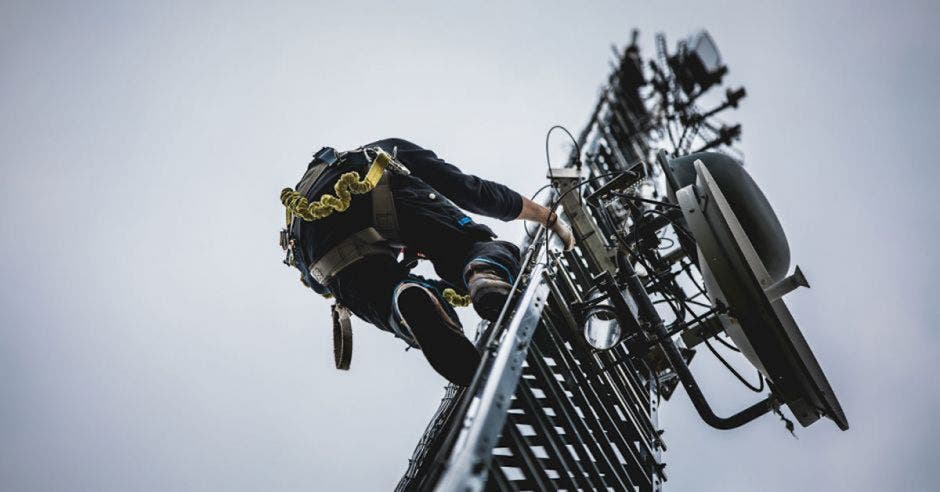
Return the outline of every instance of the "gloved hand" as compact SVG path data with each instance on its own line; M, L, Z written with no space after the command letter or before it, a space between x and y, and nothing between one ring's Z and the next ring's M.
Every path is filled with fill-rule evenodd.
M553 234L557 235L564 245L566 251L570 251L575 245L575 238L569 225L563 221L559 219L556 213L552 212L545 224Z

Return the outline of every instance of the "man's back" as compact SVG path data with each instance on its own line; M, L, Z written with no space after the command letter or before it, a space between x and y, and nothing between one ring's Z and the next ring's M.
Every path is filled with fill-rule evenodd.
M368 144L361 148L378 147L395 156L410 172L410 177L391 176L396 193L411 194L426 187L415 184L414 179L423 181L434 190L412 199L426 199L429 214L440 213L434 209L444 197L462 209L507 221L516 219L522 207L522 197L516 192L501 184L463 173L455 166L441 159L432 151L400 138L388 138ZM306 257L312 262L319 258L343 239L367 227L372 219L372 195L354 196L348 210L311 222L301 223L299 234L305 247ZM325 170L316 183L306 195L309 200L314 200L325 193L332 193L333 186L344 172L355 171L363 175L370 162L362 151L349 151L343 156L342 163ZM484 228L492 235L486 226L466 222L462 226ZM467 221L465 213L459 220Z

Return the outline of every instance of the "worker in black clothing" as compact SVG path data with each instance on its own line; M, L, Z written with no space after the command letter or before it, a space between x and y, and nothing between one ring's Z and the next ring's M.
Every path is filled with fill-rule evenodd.
M460 172L458 168L437 157L433 152L401 139L385 139L342 154L326 147L318 153L295 190L284 189L281 200L288 209L288 228L281 239L291 263L300 269L302 281L316 292L336 298L337 303L364 320L405 340L411 346L420 348L434 369L453 383L465 385L471 381L481 357L472 343L464 335L458 318L448 301L457 302L468 296L482 319L496 320L519 270L520 250L512 243L496 240L491 228L473 221L464 211L508 221L517 219L534 221L548 226L570 249L574 240L570 230L555 213L503 185ZM430 259L440 279L426 279L409 273L415 258ZM344 194L344 186L353 192Z

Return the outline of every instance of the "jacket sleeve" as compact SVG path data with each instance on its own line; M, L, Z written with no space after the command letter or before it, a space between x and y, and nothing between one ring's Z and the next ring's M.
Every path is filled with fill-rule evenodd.
M496 182L483 179L473 175L463 173L460 169L438 157L434 152L401 139L391 139L387 142L398 148L397 157L413 174L435 189L459 207L470 212L507 221L517 218L522 209L523 201L520 194L504 185Z

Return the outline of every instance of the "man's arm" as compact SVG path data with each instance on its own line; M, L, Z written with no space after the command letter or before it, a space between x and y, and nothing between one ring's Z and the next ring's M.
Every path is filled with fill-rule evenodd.
M537 222L546 226L561 239L567 250L574 246L574 238L569 227L557 217L555 213L502 184L463 173L460 169L438 157L434 152L402 139L389 139L374 143L390 151L396 147L398 157L415 176L423 180L461 208L470 212L506 221L525 220Z
M567 251L574 247L575 242L573 234L569 226L559 219L556 213L543 206L538 204L527 198L523 197L523 203L521 211L516 219L537 222L544 225L560 238Z
M516 219L536 222L547 226L552 213L548 208L538 204L527 198L523 198L523 204L522 209Z
M523 207L523 197L507 186L472 175L463 173L460 169L438 157L434 152L402 139L388 139L374 143L390 152L396 146L398 159L417 177L424 181L459 207L469 212L507 221L517 219Z

